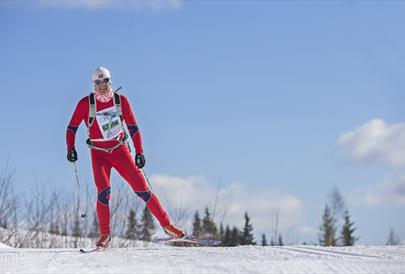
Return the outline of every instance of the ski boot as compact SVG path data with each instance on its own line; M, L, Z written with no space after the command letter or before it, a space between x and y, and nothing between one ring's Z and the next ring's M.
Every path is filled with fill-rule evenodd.
M105 233L107 234L102 234L101 233L100 238L97 243L97 245L96 243L97 248L107 248L111 240L110 233Z
M181 238L185 236L185 233L181 230L174 226L173 224L169 224L164 227L163 228L166 234L173 237L173 238L177 239Z

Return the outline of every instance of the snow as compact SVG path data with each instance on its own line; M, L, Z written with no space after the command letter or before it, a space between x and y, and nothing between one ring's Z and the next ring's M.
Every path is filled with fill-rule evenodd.
M40 231L19 229L5 229L0 226L0 239L3 243L0 242L0 249L2 244L7 246L22 248L74 248L78 246L87 248L95 246L97 238L77 237L58 235ZM111 244L112 247L144 247L148 245L150 246L157 245L154 243L135 240L130 240L118 237L113 237Z
M145 247L119 248L111 248L104 251L85 254L80 253L77 249L0 249L0 273L140 273L295 273L379 273L383 274L394 273L405 273L405 246L365 246L343 247L295 246L271 247L249 246L227 247L177 247L161 245L145 245Z
M0 249L10 248L12 247L8 247L10 246L4 244L0 242Z

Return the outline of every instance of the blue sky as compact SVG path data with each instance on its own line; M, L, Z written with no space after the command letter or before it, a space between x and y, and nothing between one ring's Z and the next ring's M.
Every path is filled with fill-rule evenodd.
M405 3L396 1L141 1L118 2L74 1L8 1L0 3L0 73L2 77L2 115L12 120L3 128L0 141L3 145L0 162L6 164L7 158L16 170L17 185L22 189L30 189L34 180L59 185L65 189L75 188L71 164L66 161L65 129L78 100L92 91L91 73L98 66L104 66L111 70L113 86L123 86L122 93L129 97L143 136L148 171L158 193L163 188L169 197L181 196L200 211L219 183L224 195L234 192L227 222L242 218L245 204L258 231L270 234L272 214L276 208L280 208L285 232L293 229L299 241L315 241L321 214L329 192L334 185L341 190L357 227L361 243L385 243L390 227L394 228L401 237L405 238L405 222L401 215L405 209L405 146L404 139L405 39L403 34ZM81 179L92 185L92 176L88 150L85 145L86 130L83 124L76 137ZM205 195L195 195L206 189Z

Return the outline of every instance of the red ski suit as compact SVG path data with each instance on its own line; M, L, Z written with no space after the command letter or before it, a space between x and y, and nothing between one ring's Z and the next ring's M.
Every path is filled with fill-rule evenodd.
M110 192L110 177L111 169L115 168L118 173L128 182L137 195L145 201L148 208L157 219L163 228L171 222L156 196L151 192L143 175L136 165L127 145L123 144L111 152L104 151L91 148L91 154L93 173L98 195L98 199L96 204L100 233L104 234L110 232L110 211L109 206ZM79 101L68 126L66 136L67 149L70 150L75 147L75 135L78 127L83 120L88 128L89 106L89 95ZM136 153L143 153L142 142L142 138L133 113L127 98L120 94L123 118L135 147ZM89 137L97 147L107 148L111 148L118 144L125 134L122 129L116 138L107 141L103 139L103 134L98 124L99 120L95 119L89 130ZM96 113L111 108L115 109L114 99L109 100L111 101L105 102L95 100L96 109Z

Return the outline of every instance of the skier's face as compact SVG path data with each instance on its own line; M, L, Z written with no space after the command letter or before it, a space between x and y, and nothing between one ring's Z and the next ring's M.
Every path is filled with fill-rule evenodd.
M95 85L96 92L101 95L107 94L112 88L111 83L108 78L106 78L102 80L94 83Z

